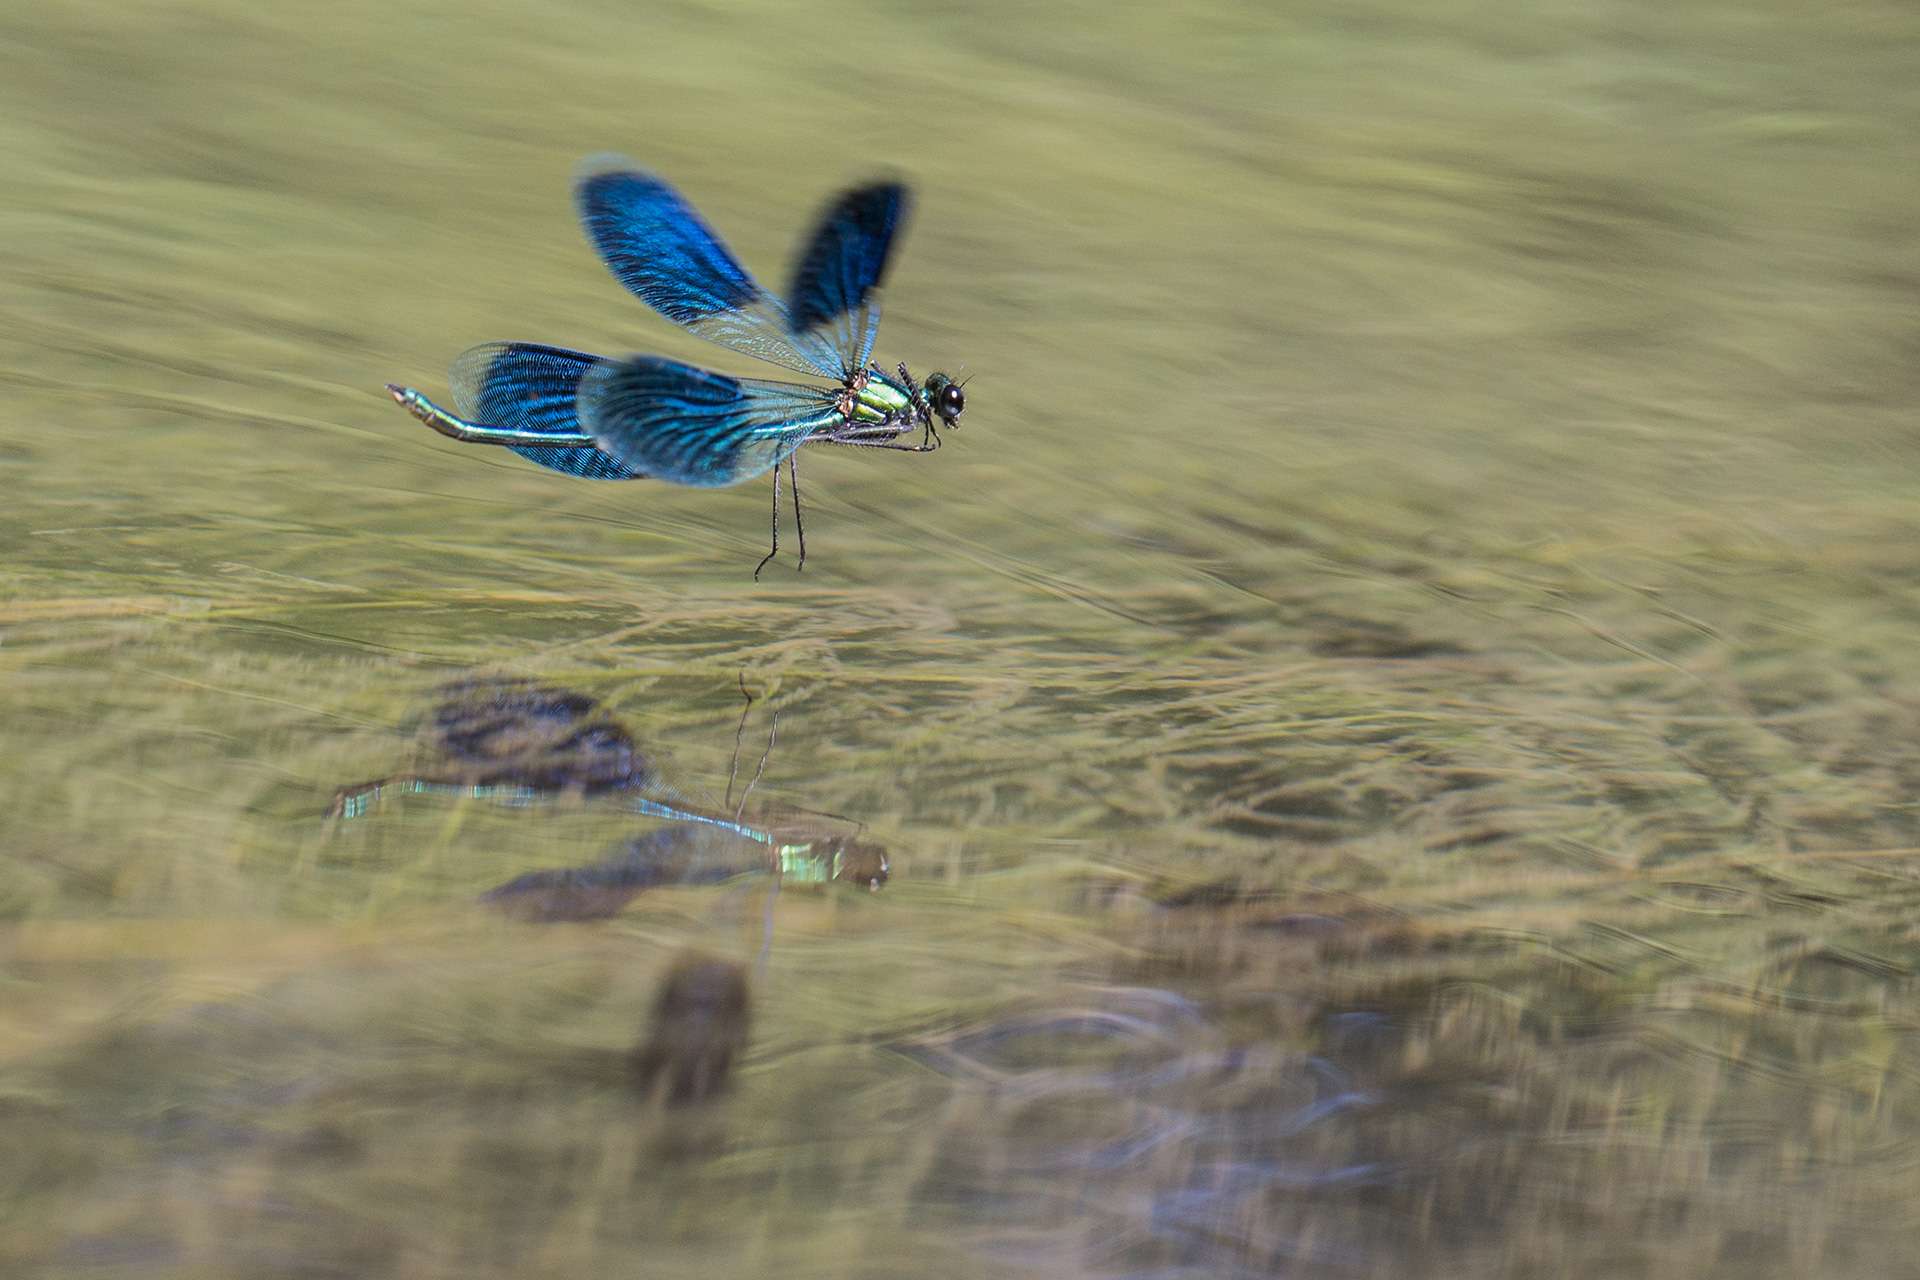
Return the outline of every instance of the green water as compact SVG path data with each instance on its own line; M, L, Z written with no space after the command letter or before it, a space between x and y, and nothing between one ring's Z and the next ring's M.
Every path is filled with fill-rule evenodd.
M1920 19L1908 5L1421 4L872 6L116 3L0 12L0 1272L29 1277L1915 1275L1920 1109L1920 500ZM919 193L875 357L972 375L965 422L938 455L808 454L808 566L748 577L765 546L767 492L579 482L430 434L386 399L387 380L438 394L460 349L507 337L767 371L676 333L613 283L574 226L566 182L580 156L611 149L671 177L771 282L816 206L843 182L894 169ZM673 958L692 948L752 963L765 938L758 887L663 889L602 924L506 922L474 898L521 871L588 862L635 825L596 806L394 800L350 828L319 820L332 789L405 763L404 725L451 679L505 673L592 693L697 788L722 789L743 671L780 723L760 795L861 818L894 861L887 890L782 893L733 1090L690 1109L637 1100L622 1067Z

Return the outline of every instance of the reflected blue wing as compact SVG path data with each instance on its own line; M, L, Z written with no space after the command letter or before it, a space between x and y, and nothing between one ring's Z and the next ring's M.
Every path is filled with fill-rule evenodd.
M473 348L458 356L449 375L456 411L470 421L532 432L577 436L582 430L576 413L576 399L582 374L608 361L594 355L529 343L491 343ZM515 453L547 468L589 479L645 479L646 471L629 467L611 455L594 448L550 448L509 445Z
M776 382L734 378L658 357L642 355L594 366L582 377L578 398L579 420L601 450L626 467L667 481L696 486L722 486L760 475L796 451L814 430L845 422L836 408L839 390Z
M574 182L576 206L588 236L601 258L623 284L660 314L701 337L796 371L841 380L843 374L839 357L827 336L790 323L784 302L760 287L692 207L661 179L638 170L620 157L596 157L585 164Z
M912 200L906 188L897 182L874 183L846 191L823 211L796 264L786 300L790 325L796 334L817 330L826 336L837 353L843 372L866 368L880 320L879 288L883 281L894 241L904 228Z

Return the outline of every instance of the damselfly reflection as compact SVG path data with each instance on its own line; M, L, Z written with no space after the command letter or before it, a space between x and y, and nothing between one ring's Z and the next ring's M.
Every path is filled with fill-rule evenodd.
M798 254L785 298L761 287L692 207L668 184L616 157L589 160L574 183L575 206L596 251L625 286L666 318L701 337L787 369L832 380L832 387L738 378L643 354L619 360L539 344L512 342L476 346L456 359L450 377L457 414L446 411L412 388L387 384L393 398L427 426L458 441L502 445L544 467L592 479L656 479L703 488L728 485L773 471L773 544L754 576L778 553L780 466L785 463L792 490L801 566L806 555L795 454L811 443L929 453L941 443L935 423L955 427L966 403L961 383L938 371L917 382L902 362L894 376L869 361L881 314L879 293L895 240L905 228L911 195L900 182L877 182L847 190L826 207Z
M732 812L695 804L665 782L623 725L609 716L593 698L575 691L523 683L481 681L452 686L428 718L422 735L428 766L338 789L328 807L329 817L360 818L384 793L458 795L524 805L566 796L611 798L625 811L701 829L721 837L717 842L650 832L594 866L522 877L529 892L545 881L563 901L570 893L617 905L653 884L721 879L756 869L773 870L786 882L854 883L877 891L891 872L885 850L841 829L845 821L805 812L748 820L743 799ZM562 904L548 918L587 918Z
M514 918L537 923L598 920L617 914L641 893L658 888L718 884L755 874L775 873L782 885L856 884L877 890L890 876L886 854L876 846L856 841L821 841L780 845L770 856L762 845L707 826L676 824L641 833L619 844L599 862L574 867L545 869L525 873L483 894L480 900Z

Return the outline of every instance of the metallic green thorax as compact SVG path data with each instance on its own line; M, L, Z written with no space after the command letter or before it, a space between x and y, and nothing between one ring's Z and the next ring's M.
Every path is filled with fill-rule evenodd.
M822 857L810 843L780 845L776 851L778 868L783 879L791 882L824 884L830 881L838 870L838 857Z
M913 391L876 369L870 370L864 383L854 392L850 418L852 422L874 424L896 421L909 412L916 402Z

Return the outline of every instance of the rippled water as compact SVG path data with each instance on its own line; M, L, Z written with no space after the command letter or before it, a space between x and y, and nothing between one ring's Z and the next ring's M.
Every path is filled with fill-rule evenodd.
M0 377L0 1271L26 1277L1666 1275L1910 1275L1920 1103L1920 713L1918 20L1908 5L1498 7L1401 3L1110 7L350 3L319 10L187 1L17 6L0 15ZM892 168L920 193L875 355L972 375L966 421L937 456L808 456L808 566L748 576L765 547L765 484L717 492L575 481L429 434L385 398L387 380L437 393L462 348L504 337L756 369L671 331L608 278L574 227L566 181L582 154L620 150L678 182L763 277L781 280L793 238L839 184ZM724 793L743 678L753 689L746 766L779 727L754 803L842 815L891 859L883 892L655 871L648 822L600 802L390 796L359 821L322 820L336 787L412 766L411 728L451 682L529 679L594 698L693 793ZM503 917L481 895L533 872L616 865L644 887L611 919L564 923ZM698 1086L639 1089L634 1061L684 1041Z

